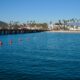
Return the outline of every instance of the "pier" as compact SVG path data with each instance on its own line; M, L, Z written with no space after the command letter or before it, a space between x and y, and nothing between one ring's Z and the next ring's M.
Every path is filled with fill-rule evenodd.
M3 29L1 30L0 31L0 35L4 35L13 34L21 34L28 33L32 33L43 32L47 30L34 30L22 29Z

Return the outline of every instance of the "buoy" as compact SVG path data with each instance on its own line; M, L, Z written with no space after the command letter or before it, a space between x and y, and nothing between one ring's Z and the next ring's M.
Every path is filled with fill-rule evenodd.
M12 40L10 40L9 42L10 46L12 44Z
M0 46L3 44L1 40L0 42Z

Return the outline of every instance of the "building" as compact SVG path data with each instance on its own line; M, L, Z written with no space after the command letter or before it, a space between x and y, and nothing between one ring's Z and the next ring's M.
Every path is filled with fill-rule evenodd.
M72 23L67 23L67 26L69 30L80 30L80 23L78 22L74 22Z
M53 27L53 23L49 23L48 25L48 29L51 30L53 30L54 26Z

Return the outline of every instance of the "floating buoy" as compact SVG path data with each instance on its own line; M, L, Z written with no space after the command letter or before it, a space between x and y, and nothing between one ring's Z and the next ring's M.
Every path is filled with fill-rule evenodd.
M12 44L12 40L10 40L9 42L10 46Z
M1 40L0 42L0 46L3 44Z

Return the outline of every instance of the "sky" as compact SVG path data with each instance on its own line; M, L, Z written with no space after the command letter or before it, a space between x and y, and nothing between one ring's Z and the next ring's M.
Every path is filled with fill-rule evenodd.
M78 18L79 19L80 17L80 0L0 0L0 20L3 21L9 22L10 21L14 21L25 22L33 20L41 22L58 21L56 20L63 19L64 19Z

